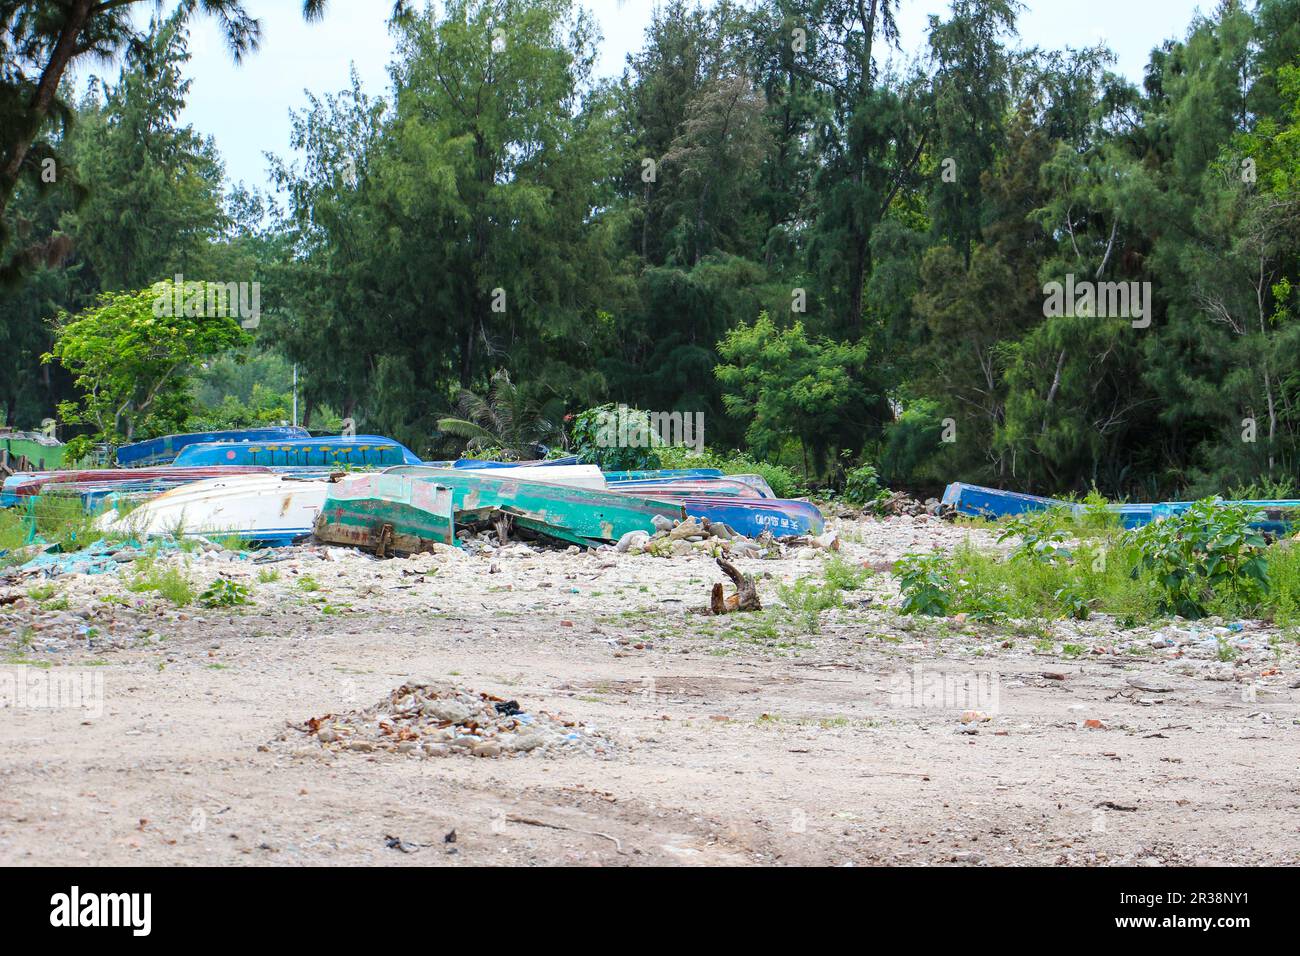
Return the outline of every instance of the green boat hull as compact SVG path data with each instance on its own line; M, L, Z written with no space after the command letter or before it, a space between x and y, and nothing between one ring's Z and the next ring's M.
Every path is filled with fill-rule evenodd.
M434 545L456 545L452 491L438 484L401 475L378 474L358 477L334 483L317 518L314 530L315 537L323 543L356 547L384 556L389 553L413 554L431 550Z
M481 519L494 510L508 514L521 527L571 543L584 544L616 541L630 531L655 532L653 517L658 516L674 520L682 520L686 513L681 506L653 499L510 478L493 478L479 471L434 468L425 466L399 466L385 471L383 475L408 477L450 488L458 527Z

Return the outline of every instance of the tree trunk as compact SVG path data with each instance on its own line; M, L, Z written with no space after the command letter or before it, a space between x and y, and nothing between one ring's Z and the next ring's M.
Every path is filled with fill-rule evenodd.
M20 171L32 144L49 114L61 80L76 50L77 40L87 22L94 0L76 0L68 10L59 39L42 74L28 107L30 115L26 125L12 132L10 142L6 143L10 158L0 173L0 214L4 213L17 182Z

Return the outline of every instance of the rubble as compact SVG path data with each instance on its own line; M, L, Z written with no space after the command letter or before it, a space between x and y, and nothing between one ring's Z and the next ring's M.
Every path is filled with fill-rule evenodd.
M550 756L568 753L607 754L613 745L605 735L575 721L568 721L543 711L525 712L516 701L459 688L445 682L411 679L399 686L386 698L366 709L311 718L296 729L311 736L314 742L329 751L364 753L386 752L425 757L464 755L480 757L513 757L533 754Z

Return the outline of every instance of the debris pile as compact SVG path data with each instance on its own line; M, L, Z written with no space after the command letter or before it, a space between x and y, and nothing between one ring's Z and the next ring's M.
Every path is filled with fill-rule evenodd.
M839 550L838 536L832 531L819 536L806 535L777 538L767 531L755 539L738 534L726 524L703 518L689 517L684 520L672 521L655 516L654 523L657 530L652 536L644 531L632 531L622 536L614 547L617 552L635 555L648 554L660 557L671 557L701 553L717 558L782 558L786 548L805 548Z
M311 718L298 728L328 750L366 753L389 752L431 757L459 754L488 757L581 752L602 756L611 746L608 739L595 730L541 711L534 713L523 711L517 702L439 682L407 681L374 706L362 710Z
M937 498L930 498L923 502L903 492L896 492L877 502L875 506L875 513L880 516L908 516L915 517L928 514L935 516L946 516L951 509L945 508Z

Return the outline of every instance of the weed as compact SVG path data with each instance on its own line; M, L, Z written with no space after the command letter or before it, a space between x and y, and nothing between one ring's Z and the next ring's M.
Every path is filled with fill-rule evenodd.
M152 560L143 559L145 566L137 572L136 576L126 583L127 589L136 593L153 592L168 600L177 607L184 607L194 603L195 593L193 585L189 578L181 568L173 567L163 570L157 567Z
M826 586L835 590L855 591L860 589L871 576L872 572L837 555L826 561L823 570Z
M250 603L251 590L248 586L226 578L217 578L199 597L200 603L207 608L227 608L241 606Z
M894 568L904 600L902 610L904 614L919 614L931 616L947 616L951 611L954 595L947 562L942 554L936 552L928 555L912 554L904 555Z
M1162 590L1158 610L1192 619L1208 616L1207 603L1217 596L1228 601L1230 607L1242 608L1258 603L1269 588L1267 547L1263 535L1249 527L1261 513L1248 505L1229 504L1212 498L1194 502L1185 512L1149 524L1128 537L1139 554L1142 568L1153 573Z

